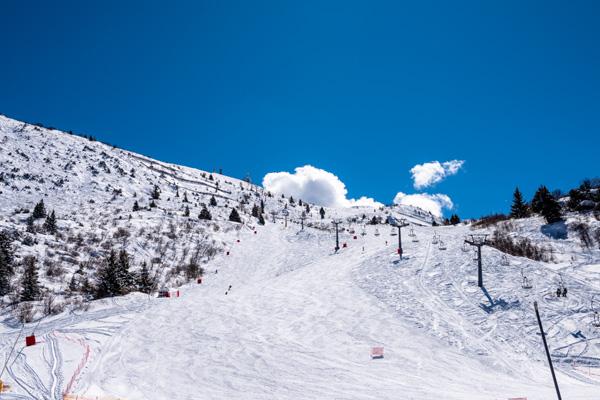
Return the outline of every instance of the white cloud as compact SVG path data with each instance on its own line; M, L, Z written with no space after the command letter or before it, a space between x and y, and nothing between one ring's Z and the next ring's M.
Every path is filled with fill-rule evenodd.
M443 180L445 177L453 175L457 173L464 163L464 160L452 160L441 163L438 161L434 161L415 165L410 171L412 175L413 184L416 189L419 189L431 186Z
M347 199L347 190L345 184L335 175L327 171L308 165L296 168L294 173L282 172L274 172L266 174L263 180L263 187L267 190L279 194L284 194L311 203L329 207L349 207L358 206L379 207L383 205L371 198L361 197L358 199Z
M444 194L430 194L426 193L408 194L400 192L395 197L393 203L401 205L408 205L418 207L430 212L437 217L442 217L442 209L452 209L454 205L450 197Z

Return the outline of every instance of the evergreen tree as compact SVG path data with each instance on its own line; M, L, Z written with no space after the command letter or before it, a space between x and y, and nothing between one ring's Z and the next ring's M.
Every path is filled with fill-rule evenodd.
M294 200L293 196L290 196L289 201L289 203L293 205L295 204L295 200Z
M561 208L559 204L552 196L548 196L543 203L543 207L541 213L548 223L553 223L558 222L562 220L561 212Z
M546 198L551 196L549 191L546 186L543 185L538 188L533 197L531 201L531 210L535 213L541 213L542 211L544 202Z
M155 202L153 201L155 200L151 200L150 204L149 205L150 208L156 208L157 206Z
M214 181L213 175L211 173L209 176L209 180L212 181Z
M75 274L73 274L69 284L68 289L71 293L74 293L78 291L79 290L79 286Z
M179 198L179 191L177 186L176 188L176 192L175 197L178 198Z
M160 198L160 190L158 186L156 185L154 185L154 188L152 192L151 197L154 200L156 200Z
M35 205L32 215L33 219L38 219L47 217L46 216L46 211L43 199L40 202Z
M303 206L303 203L301 199L299 199L298 204L299 206Z
M56 221L55 211L53 210L46 218L45 222L44 223L44 228L48 233L55 234L57 230Z
M239 214L235 208L232 208L232 210L229 216L229 221L240 223L241 223L241 219Z
M461 220L457 214L452 214L450 218L449 222L451 225L455 225L459 224Z
M260 210L258 206L255 204L252 209L251 215L256 218L258 218L260 214Z
M130 266L129 255L124 249L119 252L117 267L116 272L117 276L118 290L118 294L124 295L130 292L134 285L135 281L134 276L130 271Z
M10 279L14 274L14 256L13 249L9 235L5 232L0 232L0 297L4 296L10 292Z
M183 201L184 203L188 203L189 201L188 202L187 192L184 192L184 196Z
M214 196L211 196L211 198L209 202L209 205L212 206L212 207L217 206L217 202Z
M36 261L35 257L28 256L23 259L24 265L24 270L21 281L21 288L20 301L34 301L39 297L40 293L40 289L37 270Z
M132 210L134 212L136 212L140 210L140 209L137 199L134 203Z
M139 273L137 277L137 290L143 293L150 294L154 288L155 284L155 279L151 275L150 271L147 266L146 262L143 262Z
M527 218L529 215L529 210L527 205L524 201L521 193L518 187L514 190L513 199L513 204L512 202L510 217L516 219L523 218Z
M321 217L321 219L324 219L325 217L325 211L322 206L319 211L319 213Z
M199 215L199 219L204 220L211 220L212 218L211 214L210 213L206 207L203 207Z
M307 203L306 202L305 207L306 213L309 214L311 210L309 204Z
M118 280L118 265L117 256L113 250L111 250L110 254L103 262L97 272L96 276L95 291L94 296L97 298L101 298L113 296L120 294L120 288Z
M31 215L27 218L26 223L26 231L29 233L35 233L34 217Z
M184 210L184 215L185 217L189 217L190 213L189 206L186 205L185 209Z
M259 214L258 221L259 224L261 225L265 225L265 220L262 214Z

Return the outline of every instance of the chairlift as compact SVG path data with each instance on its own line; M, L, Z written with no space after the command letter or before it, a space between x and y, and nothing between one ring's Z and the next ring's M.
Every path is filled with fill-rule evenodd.
M376 228L375 231L374 235L377 236L381 235L380 234L378 228Z
M522 281L522 285L521 285L523 289L530 289L533 287L532 284L531 280L525 276L523 276Z
M415 234L412 240L412 242L419 242L419 240Z
M413 228L410 228L408 236L413 237L417 236L416 235Z
M366 236L367 235L366 228L367 227L363 226L361 233L362 236Z
M439 242L438 249L441 250L446 250L447 248L444 242L440 239Z
M501 260L501 265L506 266L510 265L509 259L508 258L506 254L503 254Z
M438 244L439 239L436 232L435 231L432 239L432 244Z
M592 326L596 328L600 328L600 314L597 309L594 303L598 303L598 301L595 301L594 297L596 296L594 295L591 300L591 308L593 312L592 317Z
M468 252L470 250L470 246L466 243L463 243L461 249L464 252Z
M397 233L394 227L391 228L390 236L396 236L397 234Z

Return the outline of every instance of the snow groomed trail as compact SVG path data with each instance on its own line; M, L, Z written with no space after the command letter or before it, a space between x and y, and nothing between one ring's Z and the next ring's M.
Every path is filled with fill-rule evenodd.
M573 367L574 353L595 368L598 359L593 352L598 333L589 331L579 323L587 317L575 308L584 303L582 294L595 290L582 280L571 285L574 294L565 301L543 296L557 274L527 261L525 265L536 286L529 292L520 289L520 260L510 260L514 265L500 266L500 253L486 248L485 293L476 286L476 269L471 253L459 250L468 227L437 228L448 249L443 251L431 242L434 228L415 227L418 243L403 235L406 259L399 261L396 251L397 237L384 232L378 237L369 226L367 236L341 234L348 247L334 255L332 233L308 229L302 232L270 223L255 234L243 229L238 243L232 243L229 256L223 255L208 265L203 283L183 286L180 298L152 299L140 294L101 302L101 307L79 315L60 316L40 324L39 333L46 343L24 351L10 371L13 378L26 377L21 384L31 395L5 398L57 399L66 387L85 398L166 399L503 399L511 397L546 399L555 397L531 306L533 299L545 299L541 304L555 361L568 352L570 362L557 362L558 377L564 399L600 399L600 382ZM376 346L384 346L384 359L371 360L369 350ZM569 330L580 325L585 339L568 340Z
M399 262L395 251L397 238L384 235L341 239L350 245L334 255L332 234L308 229L301 233L269 224L257 234L243 233L240 243L232 244L230 256L224 256L210 266L202 285L188 285L182 289L180 298L156 300L154 306L142 312L110 339L78 386L79 393L91 395L110 395L133 399L395 399L484 399L526 396L530 399L547 399L555 394L541 352L533 362L527 352L518 351L524 340L511 343L513 337L495 333L500 329L495 317L470 300L478 289L453 273L449 268L468 268L458 247L443 253L430 243L432 228L420 228L418 244L405 239L408 259ZM585 399L599 398L600 386L583 383L559 373L565 397ZM384 346L385 358L372 361L369 353L372 346ZM443 237L449 245L454 244L451 237ZM539 339L533 331L531 341Z

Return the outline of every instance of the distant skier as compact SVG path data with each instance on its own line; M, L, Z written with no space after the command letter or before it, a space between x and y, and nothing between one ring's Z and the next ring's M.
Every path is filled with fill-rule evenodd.
M219 273L218 272L218 269L215 269L215 274Z
M561 288L559 288L561 287L557 288L556 293L557 297L561 297Z
M562 293L562 297L567 297L567 289L568 288L564 287Z
M225 293L226 296L231 289L232 287L232 285L229 285L229 286L226 292Z

